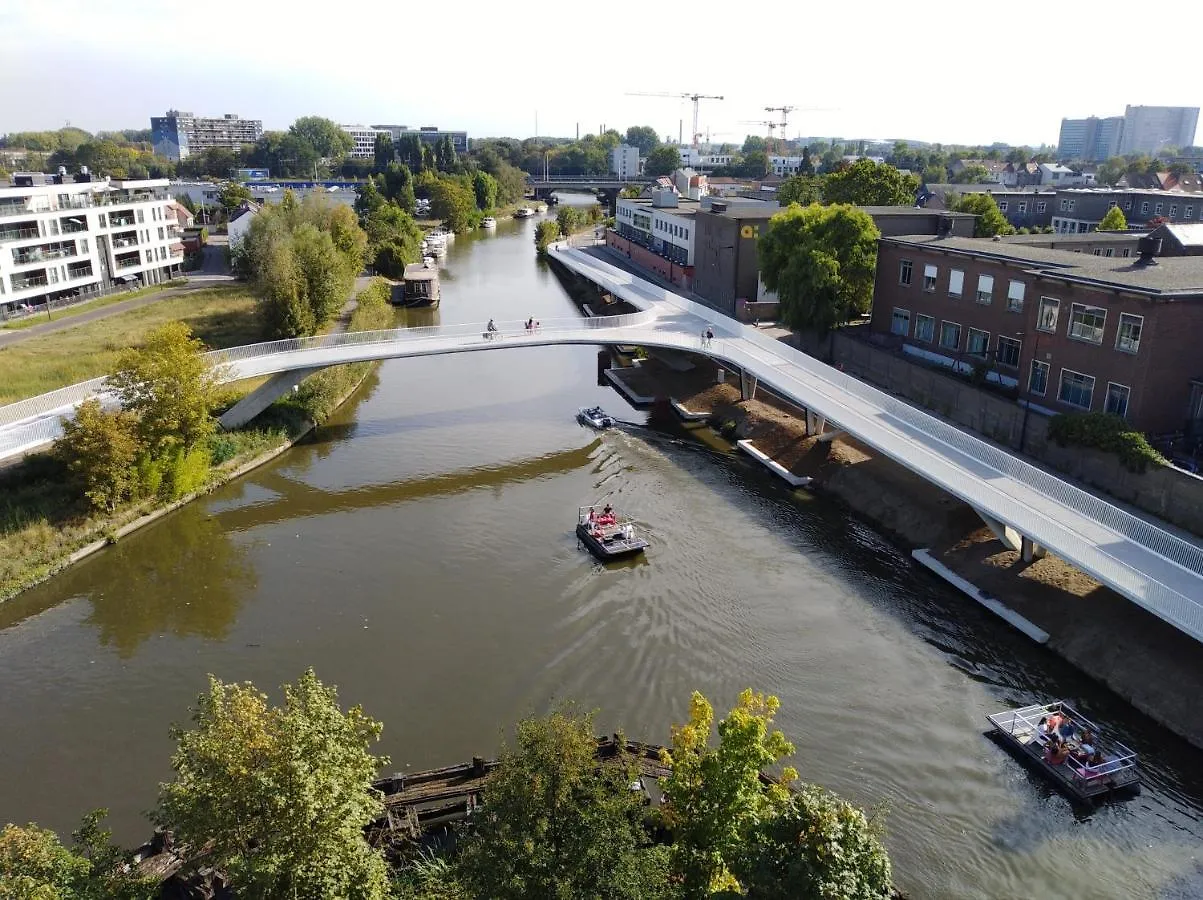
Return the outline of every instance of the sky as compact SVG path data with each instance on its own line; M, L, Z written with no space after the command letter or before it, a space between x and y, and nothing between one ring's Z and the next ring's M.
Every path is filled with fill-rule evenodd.
M638 124L654 126L662 137L692 132L693 104L677 97L629 96L634 92L721 95L724 100L702 100L698 129L717 143L767 133L765 107L794 106L785 134L962 143L1056 144L1061 116L1121 115L1126 104L1203 105L1203 77L1194 53L1168 53L1138 72L1123 62L1126 39L1116 23L1130 22L1130 7L1103 0L1059 27L1025 17L1018 7L968 0L861 0L857 3L793 2L747 6L725 2L610 4L575 2L518 5L478 0L438 3L409 0L358 0L345 6L299 2L115 0L0 0L0 132L53 129L68 123L89 130L149 127L149 118L174 107L207 117L231 113L263 120L266 129L284 129L300 115L320 114L343 124L431 125L468 131L470 136L565 136ZM1196 19L1198 0L1166 0L1158 4L1158 22Z

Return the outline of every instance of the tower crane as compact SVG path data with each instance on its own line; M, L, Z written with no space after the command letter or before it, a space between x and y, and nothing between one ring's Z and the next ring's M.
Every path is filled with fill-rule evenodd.
M722 95L706 95L698 93L648 92L626 92L626 96L660 97L665 98L674 98L691 100L693 104L693 125L692 138L693 146L697 148L700 135L699 128L699 101L703 99L712 100L724 100Z

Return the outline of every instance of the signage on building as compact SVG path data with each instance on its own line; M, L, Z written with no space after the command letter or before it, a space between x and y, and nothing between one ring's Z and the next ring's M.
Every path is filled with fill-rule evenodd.
M270 178L270 170L265 168L241 168L236 170L237 179L244 181L249 180L264 180Z

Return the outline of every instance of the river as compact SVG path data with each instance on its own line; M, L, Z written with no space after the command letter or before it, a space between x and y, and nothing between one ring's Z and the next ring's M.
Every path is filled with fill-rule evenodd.
M684 719L691 690L702 690L722 713L746 685L781 696L780 725L795 742L800 773L866 806L882 806L898 883L915 898L1203 897L1201 755L911 564L904 553L826 500L789 494L729 455L636 426L597 436L572 421L576 407L600 403L635 424L644 419L598 383L592 347L526 349L385 362L350 404L306 444L0 607L0 821L36 821L66 833L87 809L107 805L118 837L131 844L145 837L158 781L169 777L170 724L183 721L209 673L275 690L309 666L386 725L379 751L392 756L391 770L447 764L496 751L507 726L564 698L598 710L598 729L667 742L669 723ZM1050 696L1073 698L1094 718L1125 733L1147 763L1143 795L1083 816L983 736L986 713ZM533 256L533 220L457 238L444 265L442 309L413 316L413 323L545 319L575 314L561 283ZM577 546L572 530L577 505L605 497L647 522L653 544L644 561L602 568Z

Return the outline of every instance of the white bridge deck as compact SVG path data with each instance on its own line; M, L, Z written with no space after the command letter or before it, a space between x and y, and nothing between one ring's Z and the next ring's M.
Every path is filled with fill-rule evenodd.
M539 331L527 332L520 322L500 324L502 337L489 340L480 324L351 333L254 345L209 354L225 381L358 361L560 344L634 344L702 352L743 371L979 510L1048 549L1197 640L1203 641L1203 549L1054 477L1008 453L750 328L613 266L584 251L558 245L552 255L559 262L644 311L624 316L545 321ZM0 460L49 443L61 433L61 419L86 397L104 396L102 378L0 408ZM708 324L714 328L715 338L704 348L700 337Z

